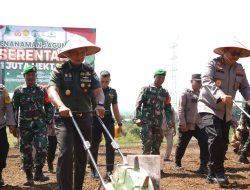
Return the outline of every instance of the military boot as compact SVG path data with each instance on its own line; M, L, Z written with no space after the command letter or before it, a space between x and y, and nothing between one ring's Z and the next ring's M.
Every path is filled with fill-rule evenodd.
M34 185L33 174L32 173L32 169L27 169L25 170L26 176L27 181L24 183L24 186L33 186Z
M205 164L201 164L198 170L197 169L197 173L202 174L208 174L208 169L206 165Z
M4 181L2 177L2 169L0 169L0 187L4 185Z
M49 179L49 177L45 176L44 175L42 169L43 168L39 166L37 167L36 167L34 179L35 181L39 181L43 182L44 181L48 181Z

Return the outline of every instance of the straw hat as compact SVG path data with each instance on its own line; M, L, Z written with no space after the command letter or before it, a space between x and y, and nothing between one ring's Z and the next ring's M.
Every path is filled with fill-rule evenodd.
M71 50L79 48L83 48L86 49L86 56L94 54L100 51L101 49L101 48L96 46L87 40L85 39L72 39L67 42L67 43L61 50L58 55L59 58L67 58L68 56L68 51Z
M229 49L227 48L233 49L241 54L240 55L239 57L241 58L245 57L249 57L250 55L250 50L240 42L233 40L230 44L220 47L214 49L214 53L221 55L222 55Z

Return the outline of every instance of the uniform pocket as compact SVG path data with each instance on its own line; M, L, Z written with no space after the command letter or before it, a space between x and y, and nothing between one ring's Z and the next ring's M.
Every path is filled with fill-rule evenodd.
M235 82L234 85L234 89L236 92L239 88L243 78L242 76L236 76Z

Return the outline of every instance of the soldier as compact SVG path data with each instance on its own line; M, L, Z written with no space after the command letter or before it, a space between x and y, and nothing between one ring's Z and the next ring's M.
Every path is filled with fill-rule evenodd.
M247 57L250 56L250 52L241 42L234 41L232 44L214 49L214 53L221 55L208 63L206 70L202 78L202 86L198 102L198 111L201 117L203 125L208 136L208 143L209 157L207 182L212 183L226 184L228 181L225 175L224 164L225 153L226 147L229 141L229 132L232 116L233 99L238 89L244 98L250 102L250 89L244 69L241 64L237 62L239 58Z
M25 66L22 73L25 79L25 83L17 87L14 92L13 99L13 105L16 116L20 117L15 119L19 120L20 139L21 137L20 146L20 150L22 153L22 160L23 168L26 174L27 182L24 183L25 186L30 186L34 184L34 180L37 181L46 181L50 179L44 175L42 170L46 159L47 147L47 130L46 125L52 124L53 120L53 107L48 98L46 90L42 87L36 84L37 74L37 70L35 66L30 64ZM35 175L33 180L32 169L33 165L32 154L32 143L34 140L34 146L36 151L34 163L35 171Z
M246 164L250 164L249 160L247 158L248 152L250 148L250 134L249 129L248 130L248 137L246 141L244 142L242 139L242 147L244 148L242 148L239 160L239 162ZM249 128L250 128L250 119L246 114L242 112L241 115L241 123L242 127L246 129L246 131L248 127ZM244 109L249 115L250 113L250 104L246 104ZM247 133L247 132L245 133L246 135Z
M162 142L163 136L161 127L162 123L162 113L164 109L170 109L171 111L170 97L166 89L163 88L162 85L165 79L166 71L161 69L154 72L154 83L146 87L143 87L141 91L137 100L136 107L136 114L135 118L137 126L141 127L140 133L143 146L142 149L142 153L146 155L152 154L153 155L160 155L160 147ZM165 107L165 103L167 104Z
M3 170L6 166L6 161L9 149L9 145L7 137L6 128L7 125L9 127L9 131L16 137L18 136L18 128L16 127L16 123L14 117L13 108L11 102L11 100L9 94L7 90L2 83L1 85L0 83L0 187L4 185L4 181L2 177L2 172Z
M182 93L179 102L179 110L178 108L179 116L179 140L176 148L175 159L175 164L177 169L182 168L181 160L184 155L186 148L192 137L194 137L198 140L198 144L200 148L200 166L198 172L203 174L207 172L208 152L207 141L207 137L204 129L201 125L201 121L199 115L197 111L197 104L201 86L201 74L193 74L191 80L191 89L185 89Z
M56 130L59 152L57 168L57 179L60 190L82 190L86 167L87 157L87 152L84 150L82 142L74 127L71 116L74 115L75 119L78 124L81 131L87 141L91 141L91 134L92 118L90 112L92 108L91 100L94 94L96 102L96 111L98 115L103 116L105 112L104 105L104 96L99 79L93 69L84 62L85 56L94 54L100 51L100 48L86 40L81 40L73 39L68 41L64 48L59 52L58 57L63 58L69 58L63 64L57 65L51 75L49 86L49 95L54 105L58 111L64 125L59 126ZM73 176L73 156L74 158L74 179Z
M122 130L122 124L119 109L118 107L117 96L116 90L108 86L111 80L110 77L110 73L107 71L101 71L100 76L101 86L103 90L105 98L105 101L104 106L106 111L105 114L104 118L102 118L102 120L107 128L110 134L114 137L114 120L112 116L111 107L112 104L112 109L116 120L119 127L120 131ZM106 177L110 176L112 173L114 166L114 149L111 144L112 142L111 140L104 130L99 122L95 116L94 116L93 120L92 137L91 151L96 162L97 163L98 150L101 139L102 134L103 132L105 138L106 144L106 167L107 173ZM98 177L98 176L92 164L91 165L91 177Z

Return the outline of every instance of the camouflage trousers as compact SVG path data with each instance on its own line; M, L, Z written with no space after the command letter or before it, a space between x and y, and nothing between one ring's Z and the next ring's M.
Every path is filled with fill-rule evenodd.
M142 148L142 154L146 155L150 154L155 155L160 155L160 148L163 138L163 134L160 124L159 126L146 124L142 124L141 131L140 130L140 135L142 142L143 147Z
M39 167L43 167L46 159L47 149L47 130L46 125L44 121L40 119L37 120L29 122L21 122L20 125L20 135L21 139L20 140L20 151L22 154L22 159L21 157L23 169L30 169L34 166L35 168ZM32 150L33 152L33 145L36 151L34 162L33 164Z
M248 136L248 137L241 151L241 155L244 157L247 157L248 156L248 152L250 148L250 130Z

